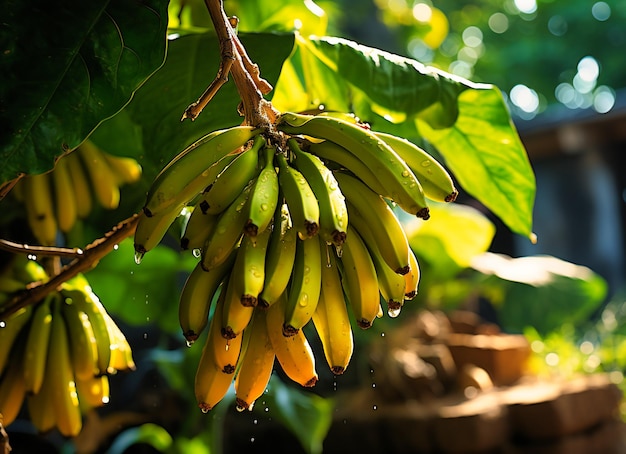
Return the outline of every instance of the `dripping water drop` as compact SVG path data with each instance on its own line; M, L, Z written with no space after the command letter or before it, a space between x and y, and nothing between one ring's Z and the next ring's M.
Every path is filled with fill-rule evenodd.
M135 262L138 266L140 264L143 258L144 254L143 252L136 251L134 257Z
M192 255L196 258L200 258L201 256L201 249L197 248L196 248L192 250Z

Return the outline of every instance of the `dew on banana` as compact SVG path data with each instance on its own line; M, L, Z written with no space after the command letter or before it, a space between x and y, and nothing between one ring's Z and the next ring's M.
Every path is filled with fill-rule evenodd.
M144 252L140 251L135 251L134 258L134 260L137 265L141 264L143 258L145 254Z
M195 248L192 250L192 254L194 258L201 258L202 252L200 248Z

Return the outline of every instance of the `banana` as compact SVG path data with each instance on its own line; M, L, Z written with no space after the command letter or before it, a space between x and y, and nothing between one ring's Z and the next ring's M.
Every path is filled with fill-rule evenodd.
M232 268L236 254L232 253L224 263L208 271L204 271L199 261L187 278L180 296L178 312L180 325L182 329L183 334L189 346L196 341L207 325L211 303L215 299L216 293L228 273Z
M281 189L284 194L294 226L300 238L309 238L317 235L319 228L319 204L309 184L301 172L294 168L288 163L286 157L281 153L277 153L276 158L279 169L278 177Z
M225 296L221 330L222 336L226 339L233 339L241 334L248 324L252 316L254 306L243 304L241 296L243 293L243 268L245 256L243 251L240 247L237 252L237 255L225 289L223 289Z
M130 157L115 156L105 152L104 151L103 156L106 162L111 169L116 178L117 184L120 186L124 184L131 184L139 181L142 175L142 167L136 160Z
M52 305L59 295L57 292L51 292L35 307L31 322L28 329L28 335L26 339L23 370L25 372L23 377L27 391L35 394L40 391L43 381L46 369L46 365L52 321Z
M94 143L89 140L85 140L79 147L79 154L90 179L91 185L96 198L102 207L111 210L118 207L120 199L120 192L116 177L104 158L104 152L97 147Z
M288 145L295 157L295 166L304 176L309 183L319 204L320 220L320 233L325 242L340 246L345 240L346 231L348 222L348 215L344 196L340 189L333 173L318 157L302 150L294 138L288 140Z
M370 229L377 242L378 248L390 267L398 274L406 274L409 270L409 259L408 255L409 247L408 241L402 225L391 208L385 200L356 178L344 173L337 172L336 177L341 189L347 200L350 223L360 230L362 225Z
M181 213L181 207L174 207L174 209L162 211L150 217L144 213L140 213L134 236L135 261L140 263L144 255L158 245L164 238L172 224Z
M274 164L275 147L266 144L264 150L265 160L264 165L254 183L248 204L247 203L248 219L244 227L244 231L247 235L254 236L268 228L272 221L274 213L278 204L279 192L279 185L278 176Z
M83 414L92 409L100 407L108 403L110 399L110 383L107 375L103 375L99 376L94 376L86 378L77 378L76 384L80 407Z
M105 320L111 341L110 345L111 355L109 365L106 371L110 374L114 374L119 371L130 370L135 370L136 366L132 354L132 349L125 336L121 330L109 314L104 310L103 315Z
M347 236L341 253L342 273L342 283L345 290L357 324L360 328L365 329L369 328L379 313L380 301L378 282L375 267L367 247L353 226L349 225Z
M92 190L87 177L86 170L79 155L80 151L77 148L64 158L66 162L72 183L73 191L76 207L77 217L80 219L85 219L91 212L93 205Z
M81 431L82 421L75 381L72 368L68 335L64 319L61 314L57 303L53 311L52 323L48 348L48 358L45 375L47 382L49 379L56 421L59 432L66 437L74 437Z
M318 303L321 285L321 273L322 263L319 238L310 238L305 240L297 239L295 261L286 300L284 322L282 330L284 336L293 336L310 321Z
M24 186L24 194L25 204L28 209L28 221L32 231L38 241L45 246L52 246L56 245L57 223L54 211L54 205L51 190L49 174L30 175L23 180Z
M75 224L77 217L77 204L72 181L66 157L63 157L58 160L54 169L50 174L54 190L56 217L59 229L65 233L69 232Z
M72 365L76 379L87 379L98 374L98 349L96 336L91 322L88 315L83 311L79 310L78 305L69 299L65 299L61 305L61 314L64 317L69 336L72 341L70 346L71 350L71 359Z
M43 383L41 391L36 394L27 394L26 399L29 416L31 422L40 434L45 434L52 430L56 425L56 419L54 405L52 401L52 395L54 390L50 389L49 379Z
M216 225L220 215L211 215L202 211L202 198L195 205L193 210L186 223L180 243L182 250L201 251L207 238L210 236Z
M210 214L218 214L224 211L237 197L241 192L259 172L258 168L260 151L266 142L263 136L258 135L253 138L252 145L240 152L238 156L218 175L213 183L204 191L203 198L204 203L203 212Z
M318 375L315 369L315 359L311 347L302 330L299 330L295 335L287 337L282 334L282 328L285 320L284 316L286 301L286 295L283 293L277 302L268 308L266 317L267 331L274 351L277 359L282 369L289 378L304 387L312 387L318 382Z
M19 280L7 274L0 275L0 291L6 294L12 294L16 292L26 290L26 283Z
M343 374L351 359L354 347L353 335L349 316L344 295L336 257L334 251L329 250L333 247L320 242L322 257L326 257L326 262L321 268L321 288L319 300L315 311L312 316L312 320L321 342L326 360L333 374L338 375Z
M274 303L283 293L286 289L288 285L295 261L296 245L297 236L296 230L292 225L287 204L282 204L280 208L275 211L275 218L269 242L266 260L265 273L265 280L263 289L259 295L258 302L263 307L268 307Z
M291 113L284 113L277 125L277 129L290 134L299 134L333 141L354 154L370 168L377 176L382 185L386 190L382 195L391 199L408 213L425 219L429 218L429 209L420 182L411 170L392 148L379 138L370 130L350 122L329 116L314 116Z
M376 132L375 134L389 145L405 162L419 180L426 197L432 200L440 202L452 202L456 200L458 193L453 180L450 174L440 162L426 151L409 140L386 133Z
M409 248L409 256L410 268L410 272L404 275L405 279L405 300L411 300L417 295L421 272L420 271L419 263L415 254L413 250Z
M235 269L233 272L242 272L242 292L240 296L242 304L246 306L256 306L258 302L258 297L264 286L265 278L265 266L267 250L271 231L268 227L265 231L258 233L254 238L246 234L243 238L239 253L237 254L243 254L243 262L240 270Z
M0 414L2 417L0 420L4 426L8 426L16 419L23 404L26 394L26 389L22 371L22 359L18 353L21 353L16 349L16 353L12 355L6 369L0 379Z
M230 154L238 154L240 148L260 132L260 130L249 126L237 126L232 128L217 130L207 135L187 147L169 162L156 177L148 191L144 211L149 216L154 215L173 206L182 206L206 188L214 180L215 176L212 169Z
M210 321L208 335L206 339L206 344L211 346L215 359L215 363L220 370L227 374L231 374L235 371L241 349L243 336L239 335L233 338L226 339L222 334L222 326L223 314L225 307L224 305L227 292L222 292L218 298Z
M243 234L243 227L247 219L246 206L251 190L251 185L247 185L235 200L220 216L212 233L206 241L202 251L202 265L205 270L209 270L225 261L230 254L238 245Z
M26 325L31 319L33 311L32 305L20 309L6 319L0 320L0 376L2 375L9 361L11 350L12 352L16 340Z
M245 342L246 347L242 354L238 371L234 383L237 409L241 411L246 409L251 411L255 402L265 391L270 380L273 369L275 354L267 330L266 313L265 309L256 309L249 326L244 332Z

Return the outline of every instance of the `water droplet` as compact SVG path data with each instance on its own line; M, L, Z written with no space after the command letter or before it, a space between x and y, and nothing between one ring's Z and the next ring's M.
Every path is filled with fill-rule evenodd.
M388 315L390 318L394 318L398 317L401 311L401 309L399 308L395 308L393 309L388 309Z
M119 249L119 245L117 244L116 243L113 247L114 250L118 250Z
M410 175L410 171L406 170L405 170L400 174L404 177L408 177Z
M200 258L201 256L201 250L200 248L196 248L192 250L192 255L196 258Z
M208 408L203 408L205 407L201 408L202 413L206 414L210 411L209 410Z
M236 405L236 409L238 412L242 412L246 410L246 408L238 404Z
M306 265L305 266L303 271L304 275L306 275L310 274L311 270L310 266Z
M186 340L186 345L189 349L194 343L194 341L192 340Z
M307 305L309 301L309 297L308 294L305 293L300 296L299 301L298 300L299 305L303 307Z
M372 409L375 410L377 410L377 405L373 405Z
M343 254L343 247L341 246L336 246L336 254L338 258L341 258Z
M144 254L143 252L136 251L134 257L135 262L138 266L140 264L143 258Z
M425 160L421 162L421 166L424 167L429 167L431 165L431 161L429 160Z
M0 322L0 328L5 328L7 325L5 321L3 320L1 321Z
M267 203L262 203L260 207L260 208L262 211L266 211L268 208L269 207Z

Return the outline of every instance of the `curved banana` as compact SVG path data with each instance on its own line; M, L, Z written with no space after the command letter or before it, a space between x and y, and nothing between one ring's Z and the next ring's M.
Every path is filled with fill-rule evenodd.
M189 346L196 341L207 325L211 303L215 298L218 289L231 269L234 262L235 254L233 252L224 263L208 271L204 271L199 261L187 278L180 296L178 312L180 325L182 329L183 334Z
M183 234L180 241L181 249L184 250L201 251L207 239L211 235L216 225L220 215L213 215L205 213L202 209L203 205L203 199L200 199L196 204L184 227Z
M233 267L227 282L227 286L221 290L225 295L221 329L221 335L226 339L233 339L241 334L248 324L252 316L254 306L246 305L242 302L243 288L243 266L245 262L245 253L239 247Z
M43 382L42 388L38 394L28 394L26 397L27 407L30 421L40 434L45 434L52 430L56 425L56 418L54 406L52 400L52 396L55 390L51 389L49 380Z
M41 244L45 246L52 246L56 245L57 223L54 211L54 203L51 191L50 175L46 173L45 174L31 175L23 179L24 189L24 202L27 208L27 215L29 224L34 235Z
M294 168L288 163L286 158L281 152L276 155L279 171L278 176L281 189L285 197L294 226L300 238L309 238L315 236L319 230L319 204L309 184L301 172Z
M136 366L132 354L132 349L125 336L119 327L108 313L104 310L103 315L105 320L111 341L110 345L111 355L110 361L107 370L108 374L114 374L119 371L128 370L135 370Z
M404 275L405 279L405 300L409 300L414 298L418 292L418 288L421 275L419 263L415 254L413 250L409 248L409 255L410 269L409 273Z
M263 289L259 295L258 300L258 304L263 307L268 307L274 303L283 293L287 287L292 273L295 260L297 235L296 230L292 224L287 204L282 204L280 208L276 210L272 232L270 236L267 254L265 270L265 280Z
M58 160L54 169L50 174L54 191L55 205L55 211L59 229L65 233L69 232L75 224L77 217L77 203L71 176L67 161L67 155Z
M350 223L360 230L364 226L372 231L372 237L376 239L378 248L390 267L398 274L406 274L409 270L409 259L408 255L409 247L408 240L402 225L387 202L358 179L345 173L337 172L336 177L345 196L347 201Z
M25 399L26 395L26 389L22 371L22 358L17 354L12 354L4 373L0 378L0 413L2 416L2 424L6 426L10 425L17 417Z
M31 322L28 329L28 334L26 341L24 354L23 377L27 391L35 394L39 392L41 388L45 374L52 321L53 310L52 305L59 293L51 292L35 307Z
M451 176L444 166L435 158L423 149L409 140L386 133L376 132L375 134L393 148L396 153L403 159L418 179L427 198L440 202L451 202L455 201L458 195L458 191Z
M234 383L237 409L241 411L246 410L252 410L254 403L265 391L270 380L273 369L275 354L267 330L266 311L258 308L254 312L251 322L244 332L244 342L246 346L239 361L239 368Z
M13 350L14 344L27 323L31 320L33 309L31 305L20 309L6 319L0 320L0 376L2 375L9 361L11 351Z
M72 183L74 199L75 199L77 217L80 219L85 219L91 212L93 206L92 191L86 172L79 154L79 150L77 149L63 158L66 162Z
M304 176L310 185L319 204L320 233L325 242L340 246L345 240L348 218L348 214L344 195L341 191L333 173L318 157L302 150L295 139L291 138L288 141L288 145L295 157L294 165Z
M317 237L303 240L298 238L296 242L296 254L285 306L285 319L282 330L284 336L293 336L310 321L318 303L321 285L321 268L323 267L320 248L320 242Z
M181 207L174 207L174 209L164 210L150 217L144 213L140 213L136 228L134 235L134 239L135 259L138 264L141 261L144 255L158 245L164 238L172 224L181 214Z
M94 143L89 140L85 140L78 148L79 155L89 176L93 191L100 205L106 209L114 209L118 207L120 199L120 192L116 177L104 158L104 152L97 147Z
M291 113L284 113L277 125L277 129L290 134L300 134L333 141L353 153L375 173L386 191L383 196L390 198L408 213L425 219L429 218L429 209L420 183L411 170L392 148L379 138L370 130L350 122L328 116L314 116Z
M367 247L353 226L349 225L346 240L341 251L342 275L342 282L358 326L363 329L369 328L379 313L380 301L378 282L375 267Z
M243 262L240 269L234 269L233 272L238 272L242 273L242 292L240 296L242 304L246 306L256 306L258 302L259 293L263 290L265 279L265 265L268 245L271 232L269 227L265 231L259 232L254 238L248 235L244 235L238 254L243 254Z
M116 178L118 185L131 184L140 180L143 170L141 166L134 158L112 155L106 152L103 152L103 156L107 164L108 164Z
M354 343L352 329L344 295L336 257L332 247L320 242L322 257L326 257L326 263L321 268L321 288L319 300L315 311L311 317L321 342L326 360L333 374L338 375L343 374L351 359L354 347Z
M148 216L155 215L159 212L175 206L181 207L212 183L215 177L213 167L220 165L221 160L231 154L238 154L240 148L261 131L249 126L237 126L231 128L214 131L188 146L168 163L155 178L148 192L144 210Z
M310 345L307 340L303 331L299 330L295 335L287 337L283 335L282 328L285 320L284 315L286 300L286 296L284 293L278 301L267 309L266 321L267 325L267 330L276 358L287 376L292 380L304 387L312 387L317 383L318 377L315 367L315 359Z
M77 378L76 384L80 408L82 413L85 413L91 409L100 407L108 403L110 399L110 383L107 375L103 375L84 378Z
M215 180L203 193L203 200L205 204L203 208L204 212L210 214L218 214L224 211L237 197L242 191L258 173L259 157L261 148L265 145L266 141L262 135L256 135L253 140L252 145L240 152L236 158L218 175Z
M279 185L278 176L274 164L275 147L267 144L264 149L265 160L264 165L254 183L248 204L247 203L248 219L244 227L244 231L247 235L254 236L261 232L265 231L271 223L278 203L279 193Z
M221 292L216 302L215 309L209 323L209 331L205 342L207 346L211 345L215 359L215 363L220 370L227 374L233 374L236 368L241 349L243 336L239 335L232 338L226 339L222 334L222 322L224 315L226 292Z
M79 309L78 305L69 300L61 302L61 314L64 317L69 336L72 341L70 345L71 351L71 359L72 365L76 379L87 379L98 374L98 349L96 336L91 322L87 313Z

